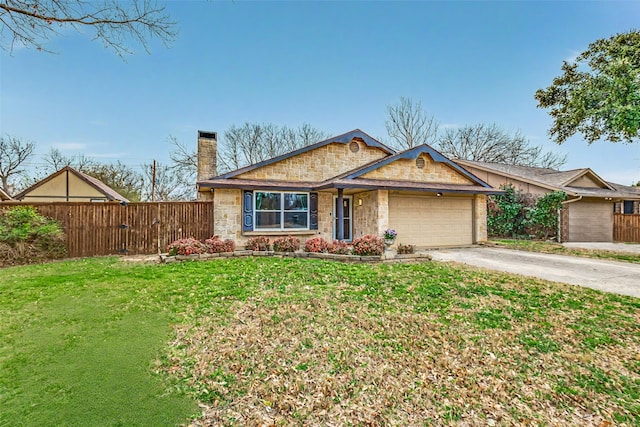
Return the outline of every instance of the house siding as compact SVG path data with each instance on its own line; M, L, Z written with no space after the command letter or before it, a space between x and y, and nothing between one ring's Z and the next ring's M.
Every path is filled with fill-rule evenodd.
M464 166L467 170L493 187L498 188L503 185L512 185L517 190L519 190L526 194L529 194L537 196L546 194L551 191L549 189L515 179L508 178L501 175L469 166Z
M322 181L387 156L385 152L377 148L368 146L361 142L353 141L358 144L359 150L355 153L350 150L349 144L333 143L305 152L293 157L240 174L235 178L244 179L275 180L286 181Z
M95 199L108 200L106 196L95 188L84 181L73 173L63 173L37 187L23 196L23 201L42 202L55 202L66 201L68 196L69 201L80 202L88 202ZM68 185L68 195L67 193L67 183Z
M433 161L428 155L423 154L419 157L425 160L425 165L423 169L416 166L416 159L399 159L389 164L362 175L361 178L374 179L379 179L402 180L418 182L431 182L457 184L469 184L473 182L462 175L444 164Z

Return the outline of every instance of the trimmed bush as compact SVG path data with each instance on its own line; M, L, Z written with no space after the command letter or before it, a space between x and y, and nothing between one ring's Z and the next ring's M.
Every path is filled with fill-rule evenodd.
M199 254L206 253L208 248L205 244L198 240L194 238L183 238L175 241L168 245L168 252L170 256L181 255L186 255Z
M304 247L304 251L306 252L319 253L323 253L328 251L330 243L325 240L321 237L317 237L306 240Z
M406 244L399 244L397 248L397 253L400 254L413 254L415 251L415 247L414 245Z
M297 251L300 247L300 240L290 235L289 236L281 237L274 239L273 246L274 251L279 252L293 252Z
M354 240L353 245L353 250L354 254L364 256L378 256L383 254L385 249L384 240L378 236L370 235L366 235L361 238Z
M270 250L270 241L268 237L262 236L255 236L257 237L249 238L245 246L245 249L255 251L266 251Z
M214 253L233 252L236 246L234 241L230 239L223 240L217 235L215 235L210 238L205 240L205 244L207 247L207 253Z
M330 254L348 255L351 253L352 249L350 245L344 241L334 240L329 246L327 250Z
M18 206L0 211L0 265L9 265L31 263L60 258L66 255L66 250L64 236L61 226L54 220L43 216L32 206Z

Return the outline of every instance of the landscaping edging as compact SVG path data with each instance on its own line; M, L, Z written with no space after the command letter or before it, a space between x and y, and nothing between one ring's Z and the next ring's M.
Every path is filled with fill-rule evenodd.
M298 252L250 251L252 250L239 250L232 252L199 254L170 256L167 254L160 254L160 263L169 263L189 261L209 260L219 258L246 257L268 257L291 258L312 258L329 260L347 262L365 263L386 262L395 262L419 260L422 261L429 261L432 259L431 255L426 253L408 254L399 254L387 253L377 256L344 255L324 253Z

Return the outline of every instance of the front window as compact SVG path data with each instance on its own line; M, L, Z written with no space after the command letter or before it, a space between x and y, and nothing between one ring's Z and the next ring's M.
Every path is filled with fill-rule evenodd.
M624 201L623 204L623 213L626 214L633 214L634 212L634 201Z
M254 192L255 202L254 229L259 230L309 230L309 193L279 192Z

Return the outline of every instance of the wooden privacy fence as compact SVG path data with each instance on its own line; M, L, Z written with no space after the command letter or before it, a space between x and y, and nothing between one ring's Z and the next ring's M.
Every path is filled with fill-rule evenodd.
M43 215L57 220L64 227L69 257L80 257L119 254L152 254L166 251L167 244L180 238L191 237L203 239L213 236L214 222L213 201L198 202L144 202L122 205L118 203L92 203L88 202L50 203L1 203L0 208L7 208L20 205L32 205Z
M613 233L614 237L614 241L623 242L631 242L640 243L640 214L622 214L614 213L614 228Z

